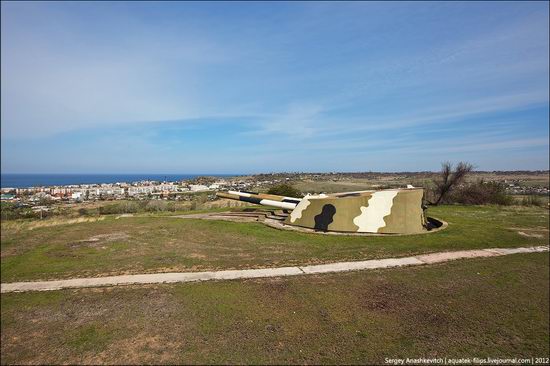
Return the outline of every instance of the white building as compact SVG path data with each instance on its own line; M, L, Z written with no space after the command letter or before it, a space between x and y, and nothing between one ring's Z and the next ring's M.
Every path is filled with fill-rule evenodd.
M174 192L178 190L178 186L173 184L162 184L154 187L157 188L158 191L169 191Z
M154 186L130 186L132 187L128 187L128 195L130 196L134 196L142 194L149 194L154 192Z
M190 185L189 187L191 191L196 192L202 191L206 191L210 189L205 185Z

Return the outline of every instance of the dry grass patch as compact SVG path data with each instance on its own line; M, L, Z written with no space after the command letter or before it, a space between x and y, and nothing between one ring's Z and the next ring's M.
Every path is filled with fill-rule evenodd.
M58 225L20 231L6 230L2 222L1 273L3 282L56 279L136 273L150 273L166 271L198 271L274 267L410 256L442 251L544 245L548 240L548 210L539 208L484 206L443 206L429 209L429 214L448 222L449 226L445 230L427 235L362 237L321 235L273 229L260 223L245 223L164 217L129 217L117 219L108 217L100 221L75 223L70 225ZM522 236L518 231L536 235Z
M18 363L125 364L132 363L171 364L380 364L388 357L548 357L549 325L549 269L548 252L462 261L432 266L288 278L167 285L154 285L60 291L44 293L15 293L2 295L1 364Z

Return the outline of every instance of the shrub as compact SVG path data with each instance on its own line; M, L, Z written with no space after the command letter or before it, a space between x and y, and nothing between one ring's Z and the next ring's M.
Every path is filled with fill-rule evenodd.
M31 208L27 206L22 205L18 203L6 202L1 202L1 220L29 219L36 219L45 218L53 215L53 212L49 210L45 210L41 212L38 210L36 211Z
M453 172L453 165L449 162L444 162L439 176L435 179L433 181L435 187L433 193L435 199L432 203L435 205L446 201L447 195L451 194L454 188L461 184L464 180L467 174L473 170L473 165L469 163L459 162Z
M99 208L99 213L103 215L108 214L114 214L135 213L140 210L140 205L135 202L120 202L122 203L117 203L105 205Z
M34 213L28 208L19 206L10 202L1 202L1 220L9 220L25 218L30 218L34 217Z
M267 193L270 194L282 196L293 197L299 198L303 196L302 195L300 191L293 187L289 184L283 183L284 184L277 185L270 188Z
M497 182L486 182L482 180L478 180L477 182L465 185L458 188L449 195L447 202L450 203L457 203L475 205L491 204L504 205L511 205L513 202L513 198L506 193L505 186Z
M176 206L175 202L169 202L162 200L151 200L147 201L136 201L122 202L105 205L99 208L99 213L103 215L110 214L138 213L139 212L157 212L172 211L172 212L176 210Z
M147 203L145 207L145 211L150 212L176 211L175 210L175 205L173 202L169 202L158 200L152 200Z
M81 208L78 210L78 214L81 216L96 216L100 215L100 211L101 207L99 208Z
M527 196L522 199L521 204L524 206L536 206L540 207L544 206L544 203L540 196L530 195L532 196Z

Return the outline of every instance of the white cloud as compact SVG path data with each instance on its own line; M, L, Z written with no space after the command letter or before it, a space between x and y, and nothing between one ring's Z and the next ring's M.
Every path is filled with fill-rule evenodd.
M362 132L388 130L435 124L443 124L458 121L462 119L487 113L502 112L510 111L548 103L548 91L536 91L509 95L493 96L481 99L468 101L462 101L455 104L449 104L428 109L417 111L408 116L397 114L391 117L387 117L378 119L356 119L345 124L345 121L335 121L321 130L320 134L329 136L341 133Z

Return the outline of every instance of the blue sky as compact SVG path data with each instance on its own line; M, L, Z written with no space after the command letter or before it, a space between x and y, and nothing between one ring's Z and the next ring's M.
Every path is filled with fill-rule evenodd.
M549 169L549 2L380 3L372 2L215 2L211 3L129 2L1 2L1 160L3 173L248 173L282 171L392 171L437 170L442 161L469 161L482 170Z

